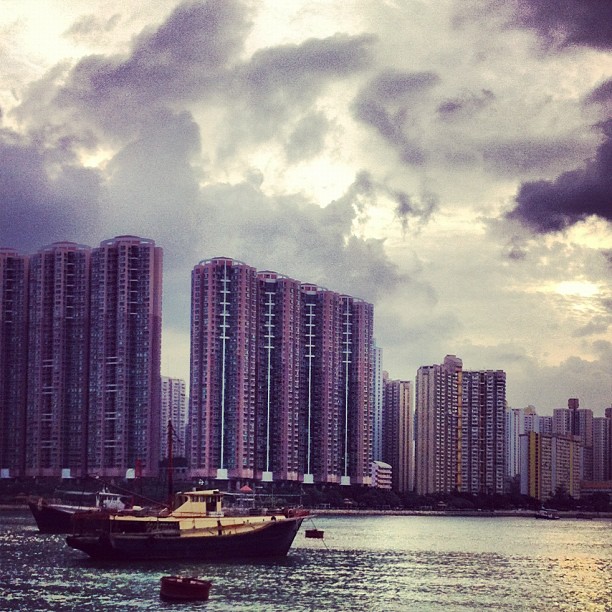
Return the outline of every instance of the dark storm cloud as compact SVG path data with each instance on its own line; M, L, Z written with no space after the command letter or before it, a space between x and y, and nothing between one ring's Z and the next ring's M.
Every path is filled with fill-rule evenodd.
M0 246L14 247L25 252L36 250L46 244L61 240L84 242L89 239L98 220L101 189L98 172L76 165L70 155L60 149L52 150L28 142L24 139L6 130L0 133Z
M207 98L219 91L228 69L237 59L250 26L248 12L238 0L210 0L206 2L190 2L178 6L161 26L153 30L146 30L135 40L131 54L127 58L117 57L91 56L84 58L73 68L65 85L58 93L56 103L59 108L72 108L109 131L121 133L133 123L161 106L190 100Z
M585 103L590 104L604 104L612 103L612 79L609 79L601 84L591 92L585 99Z
M107 225L113 223L113 233L132 233L155 236L157 241L167 249L166 267L175 267L178 259L195 257L193 249L200 239L198 225L195 221L200 203L198 179L201 178L193 165L201 148L199 128L188 112L172 113L166 110L160 110L152 117L151 122L142 128L138 138L128 144L115 155L106 168L108 200L114 211L113 219L107 220ZM202 217L207 215L202 209Z
M588 46L604 50L612 48L612 3L608 0L511 0L515 8L515 21L522 26L535 29L551 46L566 47L574 45Z
M431 72L406 73L387 71L379 75L360 91L354 100L352 110L355 118L372 127L397 150L403 162L416 165L423 163L425 158L424 152L418 143L407 135L412 127L411 106L417 98L439 83L439 76Z
M508 214L509 218L519 220L536 232L543 233L558 231L591 215L595 215L612 222L612 119L603 124L605 139L598 149L595 159L588 163L585 168L566 172L553 181L542 181L523 183L516 197L517 206Z

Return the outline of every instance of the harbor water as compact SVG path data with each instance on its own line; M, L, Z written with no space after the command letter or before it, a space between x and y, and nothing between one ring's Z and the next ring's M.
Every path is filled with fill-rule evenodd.
M245 611L324 611L533 610L612 611L612 520L565 519L554 521L501 517L401 516L324 516L306 520L287 558L276 561L235 562L218 564L169 562L133 563L95 562L66 546L64 536L39 534L29 512L22 510L0 511L0 610L45 611L49 610L110 611L168 610ZM159 601L159 581L162 575L195 576L211 580L213 584L208 602L180 604ZM326 532L323 540L305 538L304 529L315 527Z

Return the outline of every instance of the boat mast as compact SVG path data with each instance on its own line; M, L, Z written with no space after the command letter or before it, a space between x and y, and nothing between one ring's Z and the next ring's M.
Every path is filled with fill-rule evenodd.
M172 422L170 419L168 422L168 459L167 463L168 487L168 502L171 511L173 508L173 432L174 434Z

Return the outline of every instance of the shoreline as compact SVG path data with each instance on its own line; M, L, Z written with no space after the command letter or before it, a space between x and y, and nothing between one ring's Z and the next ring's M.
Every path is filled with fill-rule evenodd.
M492 511L462 510L455 511L449 510L440 511L430 510L398 510L336 509L310 509L314 516L417 516L491 518L534 518L536 511L532 510L498 510ZM600 519L608 520L612 519L612 512L573 511L558 511L554 511L560 518L585 520Z
M368 516L421 516L444 517L491 518L534 518L536 511L532 510L500 510L492 511L462 510L453 511L449 510L438 511L434 510L387 510L365 509L354 509L310 508L311 517L323 516L363 517ZM554 511L562 519L597 520L612 520L612 512L572 511ZM0 511L29 511L28 504L0 504Z

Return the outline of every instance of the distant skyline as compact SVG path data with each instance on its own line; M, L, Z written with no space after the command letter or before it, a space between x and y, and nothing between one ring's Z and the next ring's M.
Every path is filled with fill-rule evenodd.
M462 358L465 370L502 369L507 373L507 397L510 407L536 406L539 414L550 414L573 397L600 417L612 400L612 5L596 0L549 0L329 1L219 0L206 2L90 0L3 0L0 16L0 244L29 254L52 242L67 240L92 246L116 235L130 234L153 239L164 251L162 375L189 379L190 270L200 261L222 255L373 302L376 342L383 350L383 367L392 378L414 380L419 366L441 363L448 353Z

